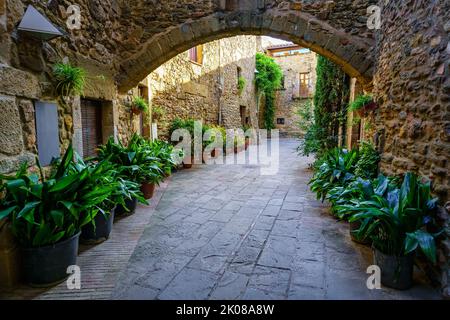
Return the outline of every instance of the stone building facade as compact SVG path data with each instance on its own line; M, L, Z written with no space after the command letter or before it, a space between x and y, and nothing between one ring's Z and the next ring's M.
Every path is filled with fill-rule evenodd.
M285 44L283 45L277 45L266 48L267 54L274 58L275 62L281 67L283 74L282 88L277 91L275 103L275 119L276 129L280 130L280 136L289 137L298 137L304 134L299 127L299 119L298 110L312 99L315 90L316 76L317 54L308 49L294 44Z
M220 124L227 128L240 128L245 124L258 128L257 101L255 82L255 58L256 52L261 50L260 37L250 36L238 36L218 40L198 46L180 54L159 67L147 77L147 81L149 85L151 105L153 109L157 107L163 111L162 115L157 121L159 136L167 137L168 129L173 119L178 118L191 118L200 120L207 124ZM245 80L245 85L242 90L238 90L238 81L240 77ZM192 55L201 54L200 61L196 61Z
M74 1L62 0L47 1L7 0L0 2L0 172L13 172L23 160L33 161L37 153L33 129L36 129L36 101L53 103L57 106L56 135L59 139L58 148L62 151L71 140L78 151L83 149L82 106L97 104L103 110L97 117L104 121L104 133L96 137L99 141L111 133L125 142L130 134L130 129L138 120L129 112L130 88L136 87L143 78L168 60L196 45L236 35L273 35L292 41L323 55L339 65L351 76L360 80L364 90L373 91L380 108L373 114L374 129L372 135L382 153L381 170L386 173L402 174L409 169L432 178L434 193L440 196L441 204L448 208L449 195L450 145L449 135L450 75L449 59L450 5L448 1L415 0L413 5L408 1L365 0L315 0L210 0L158 1L156 5L148 5L149 1L97 0L77 0L80 9L81 29L67 28L72 13L67 10ZM89 72L88 85L83 96L70 98L67 103L61 104L53 89L52 65L66 57L72 64L81 66ZM28 39L16 29L28 4L32 4L54 24L63 29L68 35L51 41L43 41L33 38ZM439 261L443 271L443 293L450 297L450 277L448 265L450 258L450 246L447 239L440 252ZM368 19L367 8L372 4L381 7L382 29L369 29L366 23ZM450 233L447 211L443 210L441 216L448 237Z

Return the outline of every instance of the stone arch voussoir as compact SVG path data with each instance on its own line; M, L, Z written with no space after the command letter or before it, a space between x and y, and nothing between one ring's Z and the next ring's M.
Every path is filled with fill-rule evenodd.
M158 67L172 58L194 46L222 38L240 35L266 35L292 41L310 49L330 59L342 67L350 76L358 78L363 84L368 84L372 81L373 65L373 60L370 53L372 43L367 39L349 35L308 14L296 11L284 12L270 10L263 13L252 11L239 11L228 13L219 12L197 20L193 20L171 28L155 36L142 45L141 49L131 57L121 63L121 69L116 79L119 86L119 91L124 92L133 87Z

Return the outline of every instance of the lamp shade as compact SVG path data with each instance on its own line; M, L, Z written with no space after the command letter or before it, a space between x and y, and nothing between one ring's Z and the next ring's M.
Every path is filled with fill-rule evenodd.
M56 27L44 16L31 5L29 5L18 27L18 30L40 40L47 41L59 36L63 36L63 33Z

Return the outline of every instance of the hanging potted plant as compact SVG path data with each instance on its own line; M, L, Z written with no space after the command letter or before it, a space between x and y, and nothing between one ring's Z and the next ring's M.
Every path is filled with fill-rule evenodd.
M435 239L439 234L438 229L434 223L435 219L437 198L431 198L430 182L424 183L418 181L417 176L411 173L406 173L402 186L387 193L385 197L377 195L372 196L370 200L356 201L354 208L349 208L355 214L350 218L350 222L361 220L362 224L358 232L360 236L368 237L373 241L374 263L381 268L381 282L386 286L402 290L410 288L413 283L413 273L414 255L419 249L432 263L436 263L436 248Z
M349 109L350 111L354 111L358 113L358 115L362 118L367 117L370 112L376 110L379 106L373 101L373 97L370 95L360 95L350 104Z
M56 88L57 94L63 97L71 96L76 95L82 95L86 82L86 73L84 69L79 67L75 67L67 63L56 63L53 68L53 75L55 79L56 83Z
M146 114L149 110L149 107L145 99L141 97L137 96L135 96L134 98L133 96L132 107L131 109L134 114L138 115L142 113Z
M111 194L113 187L104 186L100 187L92 182L97 173L93 168L87 168L76 174L67 175L69 166L73 165L73 151L71 145L49 179L45 179L40 168L41 176L27 174L27 164L23 165L14 177L0 176L1 182L0 192L5 192L5 196L0 202L0 219L10 219L12 232L21 247L24 279L27 283L34 286L46 286L63 281L68 276L66 272L68 266L75 265L78 251L78 244L81 228L91 222L97 213L96 207L101 203Z

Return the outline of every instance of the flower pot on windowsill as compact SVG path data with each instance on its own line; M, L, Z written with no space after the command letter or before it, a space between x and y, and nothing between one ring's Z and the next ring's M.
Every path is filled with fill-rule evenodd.
M72 265L76 265L79 239L81 232L80 232L70 238L55 244L43 247L35 248L23 248L22 253L24 277L26 283L34 287L47 287L64 281L69 275L67 272L67 268Z
M112 229L115 213L116 208L112 209L107 218L100 212L94 217L95 226L91 223L83 227L80 238L80 242L86 244L98 244L107 240L112 232Z
M152 198L154 194L155 188L156 187L154 183L142 183L141 188L140 188L142 193L143 193L145 199L147 200Z
M406 290L412 287L413 283L414 254L410 254L406 256L402 256L398 257L396 256L387 255L375 248L373 248L374 258L374 264L380 267L381 271L381 283L386 286L392 288L400 290Z

